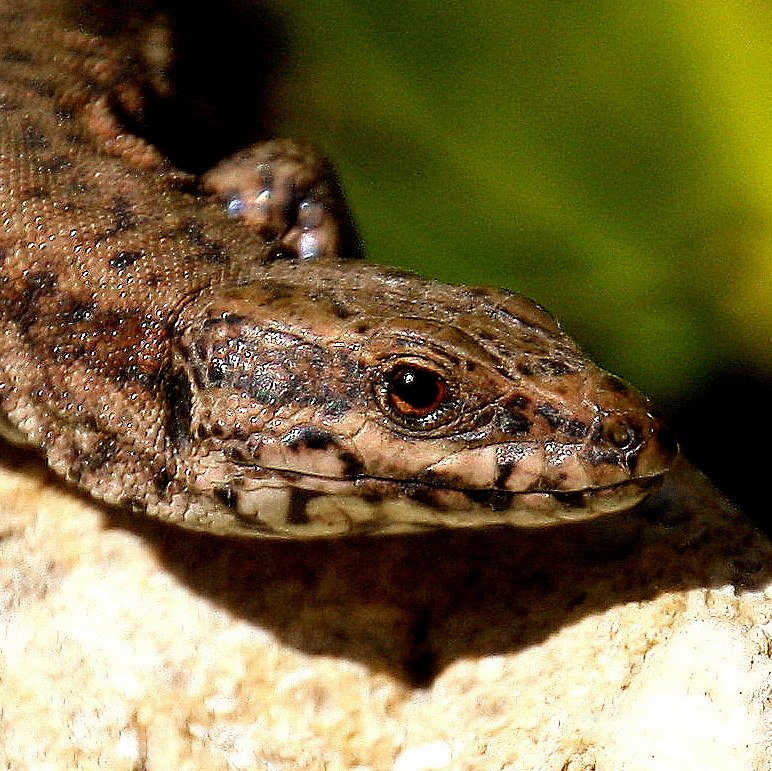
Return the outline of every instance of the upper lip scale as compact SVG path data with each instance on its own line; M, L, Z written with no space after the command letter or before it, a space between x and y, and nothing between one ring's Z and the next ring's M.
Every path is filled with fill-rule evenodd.
M515 491L500 487L480 488L458 488L433 480L426 480L410 478L399 479L369 475L359 475L352 477L338 477L279 468L262 466L244 461L233 461L236 465L268 472L274 472L278 474L290 474L300 478L306 477L320 480L345 482L372 481L396 484L411 484L424 486L428 488L465 493L477 493L486 489L510 493L514 495L528 495L536 493L557 494L598 492L620 488L633 484L656 479L666 474L667 470L631 478L607 485L599 485L567 490L545 489L536 489Z

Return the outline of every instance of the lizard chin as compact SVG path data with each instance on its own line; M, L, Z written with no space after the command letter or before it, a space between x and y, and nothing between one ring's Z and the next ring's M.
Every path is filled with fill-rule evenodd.
M626 480L612 485L569 491L538 490L518 492L494 489L469 490L445 487L414 480L390 480L367 477L348 479L277 472L272 476L269 469L261 469L270 476L242 477L240 485L217 490L217 498L228 505L244 528L268 537L311 538L351 535L396 534L440 529L504 525L523 527L539 527L589 519L626 510L639 503L658 487L664 474Z

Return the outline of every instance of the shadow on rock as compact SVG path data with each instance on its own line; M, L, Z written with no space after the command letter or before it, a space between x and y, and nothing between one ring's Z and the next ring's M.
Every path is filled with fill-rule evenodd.
M538 643L568 623L619 604L646 600L664 592L734 584L738 589L758 587L770 578L772 546L697 473L684 467L644 506L624 514L546 528L442 531L411 536L301 542L248 541L209 537L122 513L111 513L112 524L138 532L155 547L164 565L190 587L235 615L270 630L283 642L304 652L357 660L416 685L428 683L441 670L458 658L511 652Z

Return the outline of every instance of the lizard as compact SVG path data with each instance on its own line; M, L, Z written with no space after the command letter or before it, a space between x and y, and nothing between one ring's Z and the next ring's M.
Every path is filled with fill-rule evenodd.
M246 150L199 178L174 168L153 145L126 128L142 105L125 57L115 45L47 18L46 4L3 0L0 13L0 424L5 439L38 448L55 473L107 504L125 507L181 526L228 536L294 538L411 532L446 526L541 526L620 512L640 502L669 471L678 446L647 398L588 359L543 307L512 291L448 285L363 261L355 229L329 164L301 143L280 139Z

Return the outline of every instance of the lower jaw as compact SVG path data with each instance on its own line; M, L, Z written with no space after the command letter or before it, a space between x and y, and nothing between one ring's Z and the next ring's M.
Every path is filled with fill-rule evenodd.
M627 481L613 486L566 492L460 491L415 484L391 483L388 495L383 483L371 485L333 480L306 480L287 483L286 479L267 484L263 478L253 488L246 480L237 493L236 510L242 525L268 536L292 538L311 538L366 534L392 534L417 532L443 528L474 528L501 525L529 528L550 526L589 519L626 510L640 502L659 485L662 477L649 477Z

